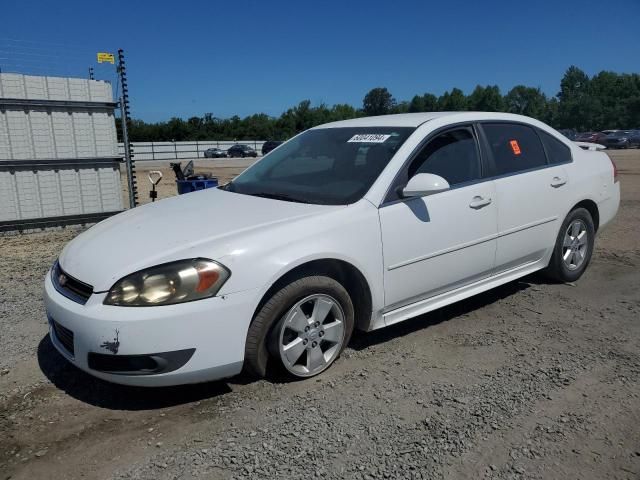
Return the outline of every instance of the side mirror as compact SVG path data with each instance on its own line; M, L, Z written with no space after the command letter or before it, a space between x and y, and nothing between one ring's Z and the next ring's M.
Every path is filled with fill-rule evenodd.
M409 197L421 197L426 196L443 191L448 190L450 187L449 183L443 178L437 175L428 173L421 173L412 177L407 184L402 190L402 196L406 198Z

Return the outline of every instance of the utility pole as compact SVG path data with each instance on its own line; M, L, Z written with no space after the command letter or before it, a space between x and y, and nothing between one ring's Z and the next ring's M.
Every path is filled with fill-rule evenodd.
M130 143L128 131L130 124L130 117L128 91L124 53L122 49L118 49L118 70L120 85L121 95L119 100L121 112L121 122L124 151L129 193L129 204L130 208L136 207L138 202L137 181L136 182L135 162L133 159L133 150Z

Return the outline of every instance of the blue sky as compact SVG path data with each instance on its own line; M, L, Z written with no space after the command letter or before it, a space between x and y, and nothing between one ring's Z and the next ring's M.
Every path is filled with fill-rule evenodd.
M468 93L478 84L498 84L504 93L517 83L541 87L546 94L556 95L563 72L573 63L591 74L604 70L632 73L640 70L640 0L619 0L612 4L601 1L577 0L516 2L503 0L467 1L302 1L132 1L97 2L88 0L52 1L17 0L4 2L2 29L0 33L0 68L4 71L59 75L84 76L89 65L96 65L96 77L114 79L114 67L95 64L95 51L126 51L133 116L152 122L176 116L186 117L211 112L217 117L243 116L258 112L276 115L304 99L328 104L347 103L360 107L364 94L373 87L386 86L398 100L410 99L416 93L432 92L438 95L456 86Z

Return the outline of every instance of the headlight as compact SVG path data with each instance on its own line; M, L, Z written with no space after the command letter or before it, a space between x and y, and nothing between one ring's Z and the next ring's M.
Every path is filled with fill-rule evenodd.
M132 274L119 280L113 285L104 301L105 305L130 306L148 306L167 305L192 301L214 296L230 276L229 270L219 263L210 260L197 258L199 259L184 260L168 263L149 268Z

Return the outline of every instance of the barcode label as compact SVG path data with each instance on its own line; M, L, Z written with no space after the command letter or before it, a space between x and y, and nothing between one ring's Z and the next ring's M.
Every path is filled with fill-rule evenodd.
M392 136L388 134L356 134L347 141L347 143L382 143Z

